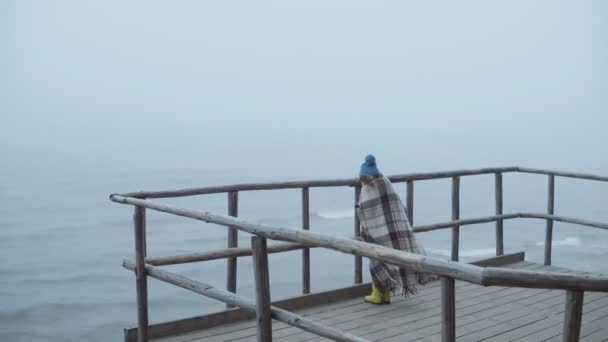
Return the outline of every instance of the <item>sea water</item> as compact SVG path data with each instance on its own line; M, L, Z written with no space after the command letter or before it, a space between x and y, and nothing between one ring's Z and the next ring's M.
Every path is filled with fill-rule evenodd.
M204 175L204 170L195 169L176 171L169 177L160 170L151 170L144 182L110 171L89 170L90 179L80 169L80 180L69 172L38 178L35 173L13 178L13 182L3 184L0 229L0 341L96 341L119 340L123 329L136 323L135 281L133 274L121 267L122 258L134 256L132 207L110 202L108 196L111 192L135 190L131 185L145 183L151 190L156 178L165 187L203 186L206 182L187 181L197 178L208 178L212 184L222 184L222 176ZM148 210L148 256L161 256L225 248L226 228ZM608 232L599 229L556 223L553 238L553 260L555 265L583 271L608 273ZM301 227L300 190L242 192L239 197L239 217L272 225L297 229ZM310 230L338 236L353 236L353 188L314 189L310 191L311 215ZM223 304L152 279L149 283L149 314L151 323L189 317L223 309ZM606 221L604 194L608 189L605 184L557 178L556 213ZM352 284L354 257L329 250L311 249L311 291L320 291ZM505 212L525 211L542 212L546 207L546 176L505 174ZM450 217L450 179L416 182L414 219L416 225L448 221ZM520 219L504 221L505 252L525 251L527 260L543 262L545 221ZM273 300L300 294L301 289L301 251L270 255L270 272ZM494 176L463 177L461 195L461 217L489 216L494 212ZM495 254L494 223L461 227L460 259L467 261L489 257ZM169 270L224 288L226 279L226 260L165 267ZM190 198L157 199L153 201L206 211L226 213L227 197L224 193ZM451 232L447 229L417 234L428 253L441 258L449 259ZM250 297L254 296L251 258L243 257L238 260L238 293ZM239 233L239 246L249 246L249 234ZM405 198L405 184L397 184L397 188Z

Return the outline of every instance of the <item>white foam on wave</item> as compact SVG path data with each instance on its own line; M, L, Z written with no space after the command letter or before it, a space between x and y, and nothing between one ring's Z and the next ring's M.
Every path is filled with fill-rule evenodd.
M459 251L459 255L463 257L481 257L495 254L495 248L481 248L477 249L463 250ZM449 250L442 249L426 248L426 251L431 254L443 256L451 256L451 251Z
M344 210L326 211L318 213L318 216L324 219L340 219L353 218L354 216L354 210L352 209L346 209Z
M603 249L608 250L608 244L604 243L593 243L589 245L589 248L594 249Z
M559 240L555 240L552 242L552 246L581 246L582 242L580 238L575 236L571 236L569 237L564 238L566 239ZM545 242L543 240L542 242L538 242L537 241L536 246L544 246Z

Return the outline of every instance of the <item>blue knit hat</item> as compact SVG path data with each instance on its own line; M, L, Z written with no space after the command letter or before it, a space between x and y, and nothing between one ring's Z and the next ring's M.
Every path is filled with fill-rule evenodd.
M360 172L360 176L378 176L380 173L377 167L375 157L371 154L366 156L365 161L361 166Z

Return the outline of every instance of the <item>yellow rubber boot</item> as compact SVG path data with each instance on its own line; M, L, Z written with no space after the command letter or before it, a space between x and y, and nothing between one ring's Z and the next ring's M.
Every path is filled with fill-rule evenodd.
M371 295L365 297L364 300L367 302L375 304L382 304L383 302L383 293L377 288L373 282L372 283L372 291Z
M390 304L391 300L391 292L389 288L381 293L382 295L382 302L385 304Z

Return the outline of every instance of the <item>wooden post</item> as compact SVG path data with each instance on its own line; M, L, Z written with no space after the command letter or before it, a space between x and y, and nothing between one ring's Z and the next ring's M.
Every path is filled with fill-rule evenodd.
M147 225L146 212L145 208L141 208L143 209L142 214L143 229L142 236L142 245L143 255L145 259L147 256Z
M495 195L496 215L503 215L503 188L502 173L495 173ZM500 256L504 254L503 229L503 219L496 220L496 256Z
M357 238L361 236L360 224L359 215L358 217L357 207L359 203L360 196L361 190L361 185L358 183L355 187L355 194L354 199L355 203L354 224L354 234ZM359 284L363 282L362 277L362 257L358 255L355 255L354 260L355 260L354 281L355 284Z
M553 223L553 219L546 219L546 233L545 246L544 265L551 265L552 261L552 241ZM555 175L548 175L548 191L547 208L547 212L550 216L554 214L554 202L555 180Z
M302 251L302 293L306 294L310 293L310 249L305 247ZM309 189L309 187L302 188L302 225L304 230L310 230L310 223L309 200Z
M227 291L236 293L237 277L237 257L231 257L227 259L227 278L226 287ZM228 215L236 217L238 216L238 192L228 192ZM238 229L234 227L229 227L228 229L227 244L228 248L238 247ZM226 307L228 308L233 307L227 304Z
M267 243L266 239L258 236L253 236L251 242L253 253L253 264L255 281L256 299L257 332L258 342L272 342L272 337L271 299L270 295L269 274L268 264Z
M406 204L407 214L409 222L412 227L414 226L414 182L412 181L407 181L407 195Z
M146 253L145 248L145 208L136 206L134 208L134 226L136 270L135 269L136 279L137 305L138 311L138 342L148 342L148 310L147 287L147 279L145 267L145 257Z
M452 220L459 220L460 214L460 177L456 176L452 178ZM459 226L452 227L452 240L451 257L453 261L459 261Z
M455 307L455 282L453 278L445 277L441 277L441 282L442 306L441 311L442 333L442 342L456 342Z
M577 342L579 341L582 316L584 293L583 291L566 290L566 307L564 317L564 321L563 342Z

